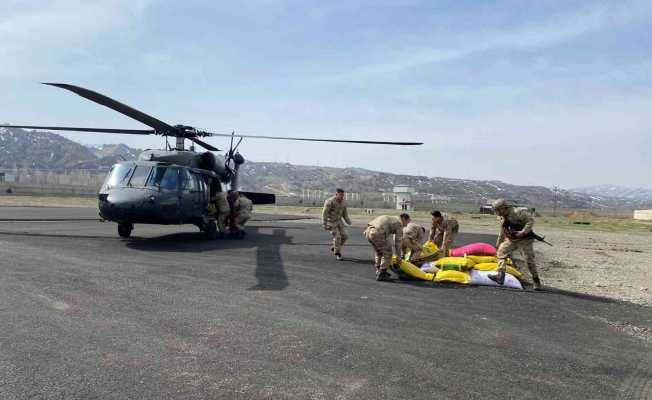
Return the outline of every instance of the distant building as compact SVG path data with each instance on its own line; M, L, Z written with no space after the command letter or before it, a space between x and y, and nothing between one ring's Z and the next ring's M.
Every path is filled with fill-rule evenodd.
M491 205L481 205L479 209L479 213L482 214L488 214L493 215L494 213L494 211Z
M16 181L16 177L15 173L11 172L0 172L0 183L13 183Z
M637 220L648 221L652 221L652 210L635 210L634 213L633 218Z
M396 197L396 209L401 210L414 210L413 201L413 195L415 191L414 187L411 187L407 185L398 185L393 188L393 192Z

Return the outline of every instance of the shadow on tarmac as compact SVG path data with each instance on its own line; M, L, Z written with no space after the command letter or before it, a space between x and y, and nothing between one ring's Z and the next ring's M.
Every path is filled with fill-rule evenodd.
M583 293L576 292L560 289L552 287L548 287L544 286L544 290L540 291L540 293L548 293L560 295L594 302L607 303L618 303L622 301L616 299L600 296Z
M283 267L283 261L280 252L281 245L290 244L292 238L286 235L285 229L274 229L272 235L265 235L265 246L258 246L256 252L256 267L254 275L257 279L258 283L247 290L284 290L288 285L288 279Z
M289 284L280 250L282 245L292 245L292 237L288 236L284 227L273 227L272 234L265 234L260 232L260 228L268 227L247 227L247 236L243 239L234 239L230 238L214 240L204 240L201 233L176 233L150 238L131 238L125 240L127 248L143 251L176 252L184 252L193 253L220 250L235 249L256 248L256 267L254 273L258 283L247 290L284 290Z

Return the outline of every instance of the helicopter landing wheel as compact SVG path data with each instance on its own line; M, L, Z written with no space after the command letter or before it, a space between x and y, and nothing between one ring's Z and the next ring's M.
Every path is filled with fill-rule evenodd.
M119 236L123 238L129 238L133 229L133 224L131 223L119 223L118 226L118 232Z
M207 239L212 240L216 239L217 235L217 226L215 220L209 220L205 225L203 230L204 234Z

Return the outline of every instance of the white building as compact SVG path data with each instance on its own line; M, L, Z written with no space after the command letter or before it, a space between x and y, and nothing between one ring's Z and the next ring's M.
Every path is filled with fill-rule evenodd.
M410 210L410 211L414 209L412 198L415 191L414 187L411 187L407 185L398 185L393 188L393 191L396 197L396 209L401 210Z
M650 221L652 221L652 210L635 210L634 213L633 218L637 220Z

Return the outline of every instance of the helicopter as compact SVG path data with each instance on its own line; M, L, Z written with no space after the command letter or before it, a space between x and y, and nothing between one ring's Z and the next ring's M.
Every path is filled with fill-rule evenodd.
M181 124L171 125L100 93L78 86L64 83L42 82L43 84L64 89L96 103L109 108L146 125L152 129L128 129L15 125L0 125L0 127L77 132L143 135L157 135L165 138L165 148L160 150L149 149L140 153L136 161L125 161L117 163L111 167L98 194L98 210L102 220L116 222L119 237L130 237L136 223L170 225L193 224L209 239L215 239L218 233L215 217L209 213L209 206L216 193L226 191L228 187L237 191L239 169L246 159L237 151L244 138L279 140L363 144L412 146L424 144L420 142L403 142L290 137L216 133ZM218 148L200 139L207 137L230 137L230 145L223 162L212 152L220 152ZM256 204L275 204L275 194L251 192L239 192ZM196 152L194 144L204 148L206 152ZM185 139L192 142L190 149L185 150ZM175 147L171 146L168 141L170 137L175 138Z

